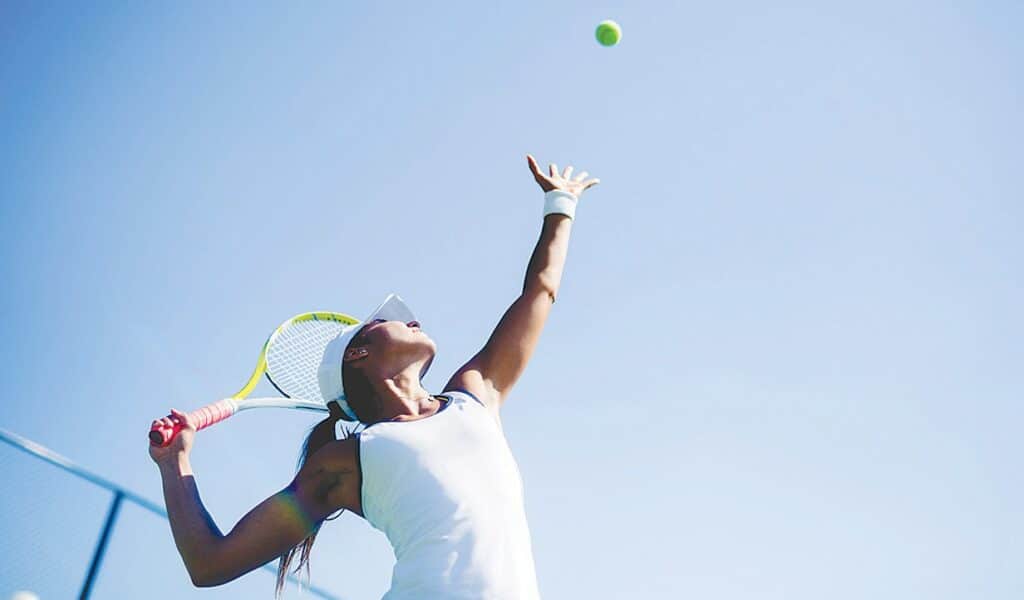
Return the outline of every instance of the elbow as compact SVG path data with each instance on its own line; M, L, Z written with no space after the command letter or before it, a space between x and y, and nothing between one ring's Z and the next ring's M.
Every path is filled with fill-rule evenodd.
M557 281L553 281L552 278L548 278L541 275L530 285L528 285L524 291L524 296L545 297L553 304L555 302L558 289Z
M198 566L193 566L187 569L192 583L195 587L200 588L215 587L213 586L219 585L218 579L215 574L211 569Z
M240 574L231 575L221 568L213 561L203 561L203 564L194 564L188 566L188 572L192 583L195 587L200 588L216 587L237 578Z
M191 571L189 573L192 584L198 588L214 587L216 585L211 577L203 573Z
M219 586L234 579L236 577L228 577L221 574L210 572L190 572L190 577L194 586L198 588L206 588Z
M183 564L193 585L198 588L215 586L214 580L214 574L212 571L213 562L208 553L203 553L197 552L195 548L187 550L179 548Z

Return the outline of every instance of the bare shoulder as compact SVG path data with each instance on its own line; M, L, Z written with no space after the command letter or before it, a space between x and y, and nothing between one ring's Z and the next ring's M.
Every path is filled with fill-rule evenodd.
M346 471L357 470L358 462L358 440L354 435L344 439L330 442L326 444L307 459L306 464L303 469L310 466L319 469L342 472Z
M360 498L361 476L358 460L358 439L354 435L345 439L333 441L326 444L311 455L297 474L293 483L296 493L307 498L308 502L317 507L326 515L343 508L362 515Z
M470 361L452 376L442 392L455 391L462 391L467 392L474 396L498 418L500 418L501 399L499 394L484 378L479 370L474 367L473 361Z

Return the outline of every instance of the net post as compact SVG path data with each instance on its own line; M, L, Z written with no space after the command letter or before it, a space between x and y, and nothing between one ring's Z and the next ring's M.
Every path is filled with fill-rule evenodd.
M124 497L124 493L120 491L116 491L112 502L99 540L92 559L87 576L82 588L79 598L81 600L87 600L91 593L93 584L106 550L113 527L119 513L120 507Z

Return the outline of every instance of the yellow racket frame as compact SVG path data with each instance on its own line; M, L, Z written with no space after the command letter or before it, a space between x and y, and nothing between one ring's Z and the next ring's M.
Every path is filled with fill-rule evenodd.
M334 321L348 326L360 324L360 320L347 314L327 311L314 311L296 315L279 325L269 337L261 349L256 368L246 384L230 398L238 400L245 398L251 393L265 373L267 367L266 352L271 343L284 329L295 323L307 321Z
M346 326L359 325L361 321L349 315L327 311L314 311L296 315L279 325L269 337L262 347L255 370L242 388L232 396L211 404L192 412L187 415L198 431L228 418L239 411L255 408L288 408L323 412L328 410L325 402L305 399L281 397L256 398L248 399L248 395L253 391L267 370L267 350L279 334L293 324L309 321L332 321ZM149 435L151 443L161 446L167 446L180 430L183 424L179 421L170 427L154 420Z

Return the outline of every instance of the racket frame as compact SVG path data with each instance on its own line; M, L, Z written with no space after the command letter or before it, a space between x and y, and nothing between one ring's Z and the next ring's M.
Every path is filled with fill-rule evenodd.
M347 314L328 311L311 311L296 315L283 322L275 329L262 346L256 367L244 386L233 395L189 413L189 420L196 424L196 431L203 429L226 419L240 411L256 408L284 408L323 412L328 412L326 402L322 401L291 397L276 384L267 372L267 351L277 337L293 324L310 321L332 321L347 326L359 325L361 321ZM149 435L151 443L164 447L170 443L182 428L182 424L177 423L169 428L158 424L152 426ZM246 398L257 386L263 374L282 397Z

